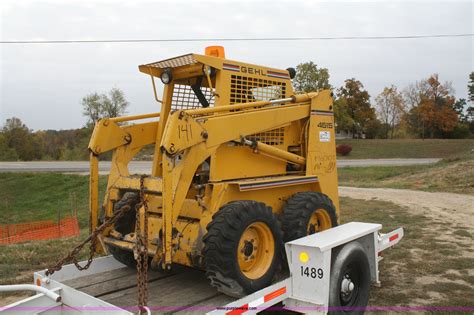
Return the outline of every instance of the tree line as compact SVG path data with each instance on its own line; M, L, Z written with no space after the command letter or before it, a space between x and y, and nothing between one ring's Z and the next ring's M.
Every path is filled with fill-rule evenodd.
M374 98L375 102L371 102L371 98L361 81L354 78L345 80L344 85L335 89L329 82L330 75L328 69L318 67L313 61L297 65L297 74L294 80L294 87L297 92L311 92L323 89L331 89L334 93L334 109L337 128L339 132L344 132L354 138L465 138L472 137L474 133L474 72L470 73L467 84L468 100L455 98L451 82L441 82L438 75L434 74L409 85L400 91L394 84L386 87Z
M40 130L35 132L27 127L19 118L13 117L6 120L0 131L0 161L13 161L20 160L24 161L35 160L87 160L89 153L87 148L95 123L101 118L105 118L116 117L124 114L129 105L123 91L117 88L112 88L109 92L100 94L96 92L89 94L82 98L81 103L83 114L87 119L84 127L78 129L64 130Z
M351 138L463 138L472 137L474 133L474 72L470 72L468 84L468 99L456 99L450 82L441 83L438 74L431 75L400 90L394 85L386 86L371 102L371 98L361 81L354 78L347 79L341 87L335 88L329 82L330 77L328 69L319 67L313 62L298 64L296 76L293 80L294 89L300 93L312 92L322 89L331 89L334 94L334 108L337 131L346 133ZM83 128L67 130L46 130L32 131L18 118L14 117L7 119L0 130L0 161L57 160L86 160L88 156L87 146L94 126L98 119L105 117L114 117L125 114L129 104L123 92L117 88L113 88L107 93L91 93L82 98L81 105L87 121Z

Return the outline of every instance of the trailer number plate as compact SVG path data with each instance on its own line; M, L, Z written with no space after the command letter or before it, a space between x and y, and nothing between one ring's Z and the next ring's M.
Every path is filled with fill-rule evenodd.
M316 279L316 278L321 279L323 278L324 273L322 268L317 268L311 267L313 268L301 266L301 276Z

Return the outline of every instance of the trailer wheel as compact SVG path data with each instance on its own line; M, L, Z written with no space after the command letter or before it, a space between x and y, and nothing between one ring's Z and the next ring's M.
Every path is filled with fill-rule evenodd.
M133 208L127 212L114 224L114 229L124 235L128 234L134 231L135 224L136 218L136 212L135 208L139 200L139 194L132 192L126 192L123 196L114 206L114 213L123 207L128 205ZM134 258L133 252L117 247L108 244L107 246L109 251L115 259L131 268L136 268L136 262Z
M281 260L282 236L279 222L272 212L271 208L262 203L248 200L249 201L235 201L225 205L214 215L212 220L207 227L208 232L203 239L205 245L203 251L206 276L217 290L231 296L240 297L263 288L269 285L279 267Z
M370 272L369 260L361 244L356 242L353 242L346 245L341 249L332 263L330 285L329 300L330 314L363 314L368 302L370 282L371 277Z
M325 230L337 226L337 218L336 209L331 199L326 195L319 192L307 191L309 192L300 192L295 194L290 198L288 200L283 209L282 217L281 217L284 236L284 242L288 242L299 238Z

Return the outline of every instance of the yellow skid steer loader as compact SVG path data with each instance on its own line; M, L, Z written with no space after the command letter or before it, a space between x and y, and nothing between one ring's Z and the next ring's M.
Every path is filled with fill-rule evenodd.
M162 105L159 113L102 119L96 124L90 143L90 213L92 230L118 212L122 212L120 218L111 226L103 230L95 251L109 253L126 265L135 266L134 248L138 245L145 249L152 266L170 270L175 263L204 270L212 286L230 296L241 296L268 286L284 261L283 243L337 226L339 209L333 108L331 92L327 90L304 94L295 94L291 85L294 69L281 70L226 59L222 46L207 47L205 55L189 54L139 66L140 71L150 76L155 98ZM150 176L129 174L128 164L144 147L154 145L154 157ZM98 167L99 155L113 150L111 168L102 207L99 207L98 184ZM156 91L157 77L164 85L163 97L159 98Z

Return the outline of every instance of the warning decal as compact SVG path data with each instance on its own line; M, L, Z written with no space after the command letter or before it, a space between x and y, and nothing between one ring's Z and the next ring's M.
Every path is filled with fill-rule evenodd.
M330 132L328 131L320 131L319 134L319 138L320 142L330 142Z

